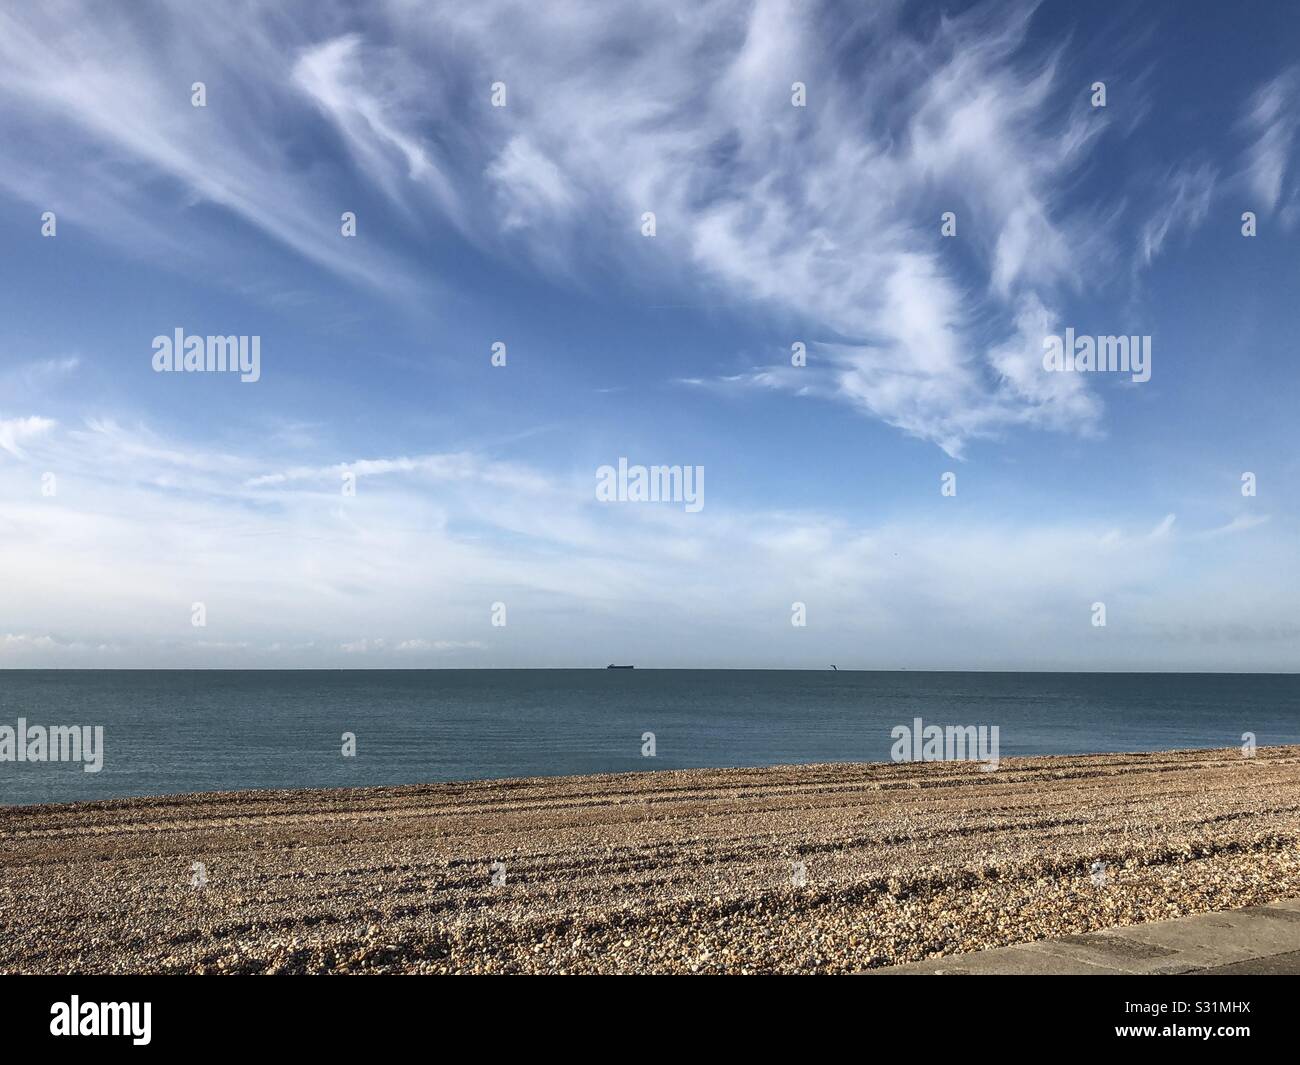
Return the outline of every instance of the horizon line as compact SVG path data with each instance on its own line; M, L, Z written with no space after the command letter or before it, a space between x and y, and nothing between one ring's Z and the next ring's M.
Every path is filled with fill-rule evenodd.
M1205 676L1300 676L1300 670L1153 670L1131 669L954 669L821 667L701 666L633 666L618 668L616 672L638 671L647 672L796 672L958 674L1091 675ZM189 667L167 666L118 667L0 666L0 673L17 672L295 672L396 672L581 671L609 672L610 666L352 666L346 667L328 666Z

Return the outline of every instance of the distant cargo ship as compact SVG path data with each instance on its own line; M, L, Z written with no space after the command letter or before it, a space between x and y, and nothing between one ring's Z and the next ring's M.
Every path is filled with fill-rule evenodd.
M609 664L606 668L611 670L618 669L626 669L628 670L636 668L632 665L625 665Z

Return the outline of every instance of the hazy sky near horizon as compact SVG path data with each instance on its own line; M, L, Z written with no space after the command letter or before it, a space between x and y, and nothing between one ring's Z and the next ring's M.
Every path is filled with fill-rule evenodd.
M1290 670L1300 668L1300 370L1300 18L1293 4L836 3L712 0L702 3L314 3L5 5L0 20L0 667L428 667L605 665L888 668ZM260 380L219 373L155 373L152 339L175 332L260 336ZM1043 339L1065 332L1151 337L1151 378L1044 370ZM703 467L705 505L598 501L597 469L619 462Z

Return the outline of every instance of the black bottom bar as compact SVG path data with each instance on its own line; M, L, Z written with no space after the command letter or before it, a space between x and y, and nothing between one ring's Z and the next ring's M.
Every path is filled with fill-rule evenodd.
M841 979L837 982L751 980L734 983L719 997L716 982L706 991L686 980L587 979L578 993L519 982L403 977L346 978L0 977L0 1023L6 1049L98 1051L114 1044L128 1052L261 1050L397 1052L417 1041L457 1039L490 1054L524 1040L534 1047L627 1046L629 1035L640 1045L682 1046L690 1031L690 1046L766 1042L775 1034L787 1035L811 1054L833 1036L876 1040L892 1036L929 1051L949 1047L970 1050L1022 1042L1039 1054L1132 1044L1162 1047L1200 1045L1222 1052L1245 1045L1280 1049L1293 1045L1294 985L1260 978L1209 977L1200 979L1044 977ZM75 1019L75 1031L108 1030L126 1034L62 1034Z

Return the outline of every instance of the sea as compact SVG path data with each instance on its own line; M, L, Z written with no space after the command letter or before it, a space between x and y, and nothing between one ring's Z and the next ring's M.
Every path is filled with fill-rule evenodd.
M0 670L0 806L242 789L385 785L495 778L824 762L889 762L897 725L998 727L1000 757L1243 746L1248 733L1257 745L1300 743L1300 675L873 671L519 669L515 670L197 671ZM26 726L102 726L102 768L87 773L83 762L2 760L5 728L17 735L20 717Z

